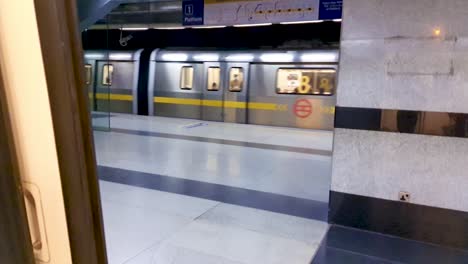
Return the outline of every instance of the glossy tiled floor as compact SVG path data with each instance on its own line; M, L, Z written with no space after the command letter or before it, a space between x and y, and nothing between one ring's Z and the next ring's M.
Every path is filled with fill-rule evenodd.
M332 144L332 133L323 131L316 132L293 129L219 123L213 122L202 122L206 125L192 127L198 121L152 117L115 116L111 120L112 127L129 130L161 132L179 135L202 136L209 139L216 138L235 140L239 142L251 142L290 147L293 151L272 151L271 149L257 148L190 140L174 139L164 137L143 135L139 136L134 134L118 132L95 132L95 141L99 165L157 174L266 192L319 201L327 202L330 183L331 153L327 155L313 155L294 151L297 147L306 148L312 150L331 150Z
M197 198L103 181L101 181L101 188L105 228L109 263L153 264L158 263L310 263L328 228L328 224L324 222L233 205Z
M95 141L98 161L102 178L101 189L109 262L113 264L128 263L132 264L203 263L310 263L328 229L325 217L330 177L332 133L328 132L194 121L178 119L115 115L111 118L112 132L95 132ZM315 208L321 209L322 215L302 213Z

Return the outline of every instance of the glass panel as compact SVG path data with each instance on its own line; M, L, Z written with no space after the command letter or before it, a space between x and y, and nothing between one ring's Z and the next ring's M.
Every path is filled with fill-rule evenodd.
M84 50L85 86L86 91L87 89L89 100L89 108L91 111L92 123L93 129L97 130L106 131L110 131L110 88L113 82L113 75L114 69L109 60L110 55L109 44L109 31L107 28L109 19L108 15L101 20L100 25L88 25L92 28L81 28L82 32L82 43ZM96 38L95 35L103 35L103 38ZM102 27L102 29L94 30L96 26Z
M278 94L296 94L319 95L334 95L335 86L336 70L332 69L279 69L277 73L277 86L276 90Z
M221 71L219 67L209 67L208 72L207 90L210 91L219 91L220 87L220 75Z
M184 66L181 71L180 86L181 89L186 90L191 90L193 87L193 78L194 70L192 66Z
M229 80L229 91L234 92L241 92L243 87L244 77L244 73L243 69L244 68L234 67L230 69Z
M111 86L112 84L112 80L113 76L114 66L111 64L107 64L103 66L103 72L102 76L103 76L102 80L102 84L105 85Z

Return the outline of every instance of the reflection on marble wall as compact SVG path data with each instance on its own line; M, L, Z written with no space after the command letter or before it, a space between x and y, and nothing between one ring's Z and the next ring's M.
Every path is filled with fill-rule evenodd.
M468 113L468 27L464 26L468 23L468 1L458 0L415 0L411 1L397 0L347 0L344 4L340 67L337 105L342 106L413 110ZM440 34L436 34L437 29Z
M417 204L464 211L468 211L468 178L466 173L468 164L468 140L461 138L455 138L370 131L343 129L335 129L335 136L333 162L332 190L335 191L360 195L391 200L397 200L399 191L405 191L411 193L411 202Z

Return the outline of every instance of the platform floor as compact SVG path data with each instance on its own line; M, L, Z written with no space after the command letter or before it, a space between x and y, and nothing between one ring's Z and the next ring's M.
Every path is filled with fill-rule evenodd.
M467 263L468 255L461 251L436 247L422 243L329 225L327 220L333 134L331 132L221 123L179 119L112 114L110 132L94 131L109 264L182 264L189 263L216 264L323 263L443 263L431 261L448 259L452 263ZM95 123L108 121L97 120L106 118L95 114Z
M95 131L95 142L101 182L101 188L108 254L110 263L281 263L310 263L328 229L326 222L333 134L331 132L223 123L167 118L111 114L111 132ZM96 115L95 119L104 118Z

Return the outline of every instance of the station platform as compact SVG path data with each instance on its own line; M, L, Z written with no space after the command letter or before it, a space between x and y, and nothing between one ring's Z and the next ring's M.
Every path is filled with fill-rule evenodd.
M109 264L222 263L226 264L273 263L428 263L432 260L451 260L445 263L467 263L468 254L462 251L442 248L427 244L332 225L328 225L328 196L330 181L333 132L211 122L170 118L111 114L111 128L110 132L94 131Z
M328 229L327 212L333 133L328 131L311 131L295 129L167 118L111 114L111 132L95 131L95 143L99 168L106 235L110 263L310 263Z

